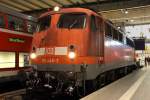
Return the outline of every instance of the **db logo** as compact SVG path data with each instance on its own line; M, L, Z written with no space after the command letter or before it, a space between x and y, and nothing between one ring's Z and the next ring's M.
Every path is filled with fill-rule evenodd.
M46 48L46 54L50 54L53 55L54 54L54 50L56 49L52 48Z

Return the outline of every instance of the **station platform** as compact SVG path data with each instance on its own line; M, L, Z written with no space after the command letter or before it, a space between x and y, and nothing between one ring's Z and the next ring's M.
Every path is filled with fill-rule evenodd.
M102 88L83 98L80 100L150 100L150 65L149 67L145 67L141 69L134 71L128 75L114 82L109 85L104 87L105 88Z

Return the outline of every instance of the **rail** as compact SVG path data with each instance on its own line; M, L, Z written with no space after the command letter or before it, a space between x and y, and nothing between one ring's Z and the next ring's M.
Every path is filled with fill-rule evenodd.
M0 94L0 100L22 100L22 94L23 96L26 92L26 90L24 89L19 89L21 90L17 90L13 91Z

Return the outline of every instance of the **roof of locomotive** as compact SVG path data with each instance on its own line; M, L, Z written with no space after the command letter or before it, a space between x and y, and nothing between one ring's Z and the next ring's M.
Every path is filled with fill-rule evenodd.
M39 18L49 15L63 13L77 13L75 12L80 13L85 13L90 15L91 14L96 15L102 17L105 22L109 24L117 30L121 32L123 35L124 32L120 30L117 29L110 20L103 18L101 14L95 12L95 11L85 8L64 8L62 9L58 10L60 11L52 11L54 10L46 12L39 17ZM132 39L131 38L131 40L132 40Z
M89 9L83 8L63 8L58 11L49 11L43 14L38 18L40 18L47 15L61 13L68 13L79 12L88 14L92 14L101 16L101 15Z

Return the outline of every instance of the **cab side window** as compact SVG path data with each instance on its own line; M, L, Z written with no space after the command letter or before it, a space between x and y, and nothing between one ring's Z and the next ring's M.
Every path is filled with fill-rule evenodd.
M91 32L96 32L98 28L97 27L96 22L96 18L93 14L91 17L91 24L90 22L91 28Z
M103 32L104 31L103 27L104 29L103 24L103 19L102 21L101 17L96 17L96 22L97 30L98 28L99 32Z

